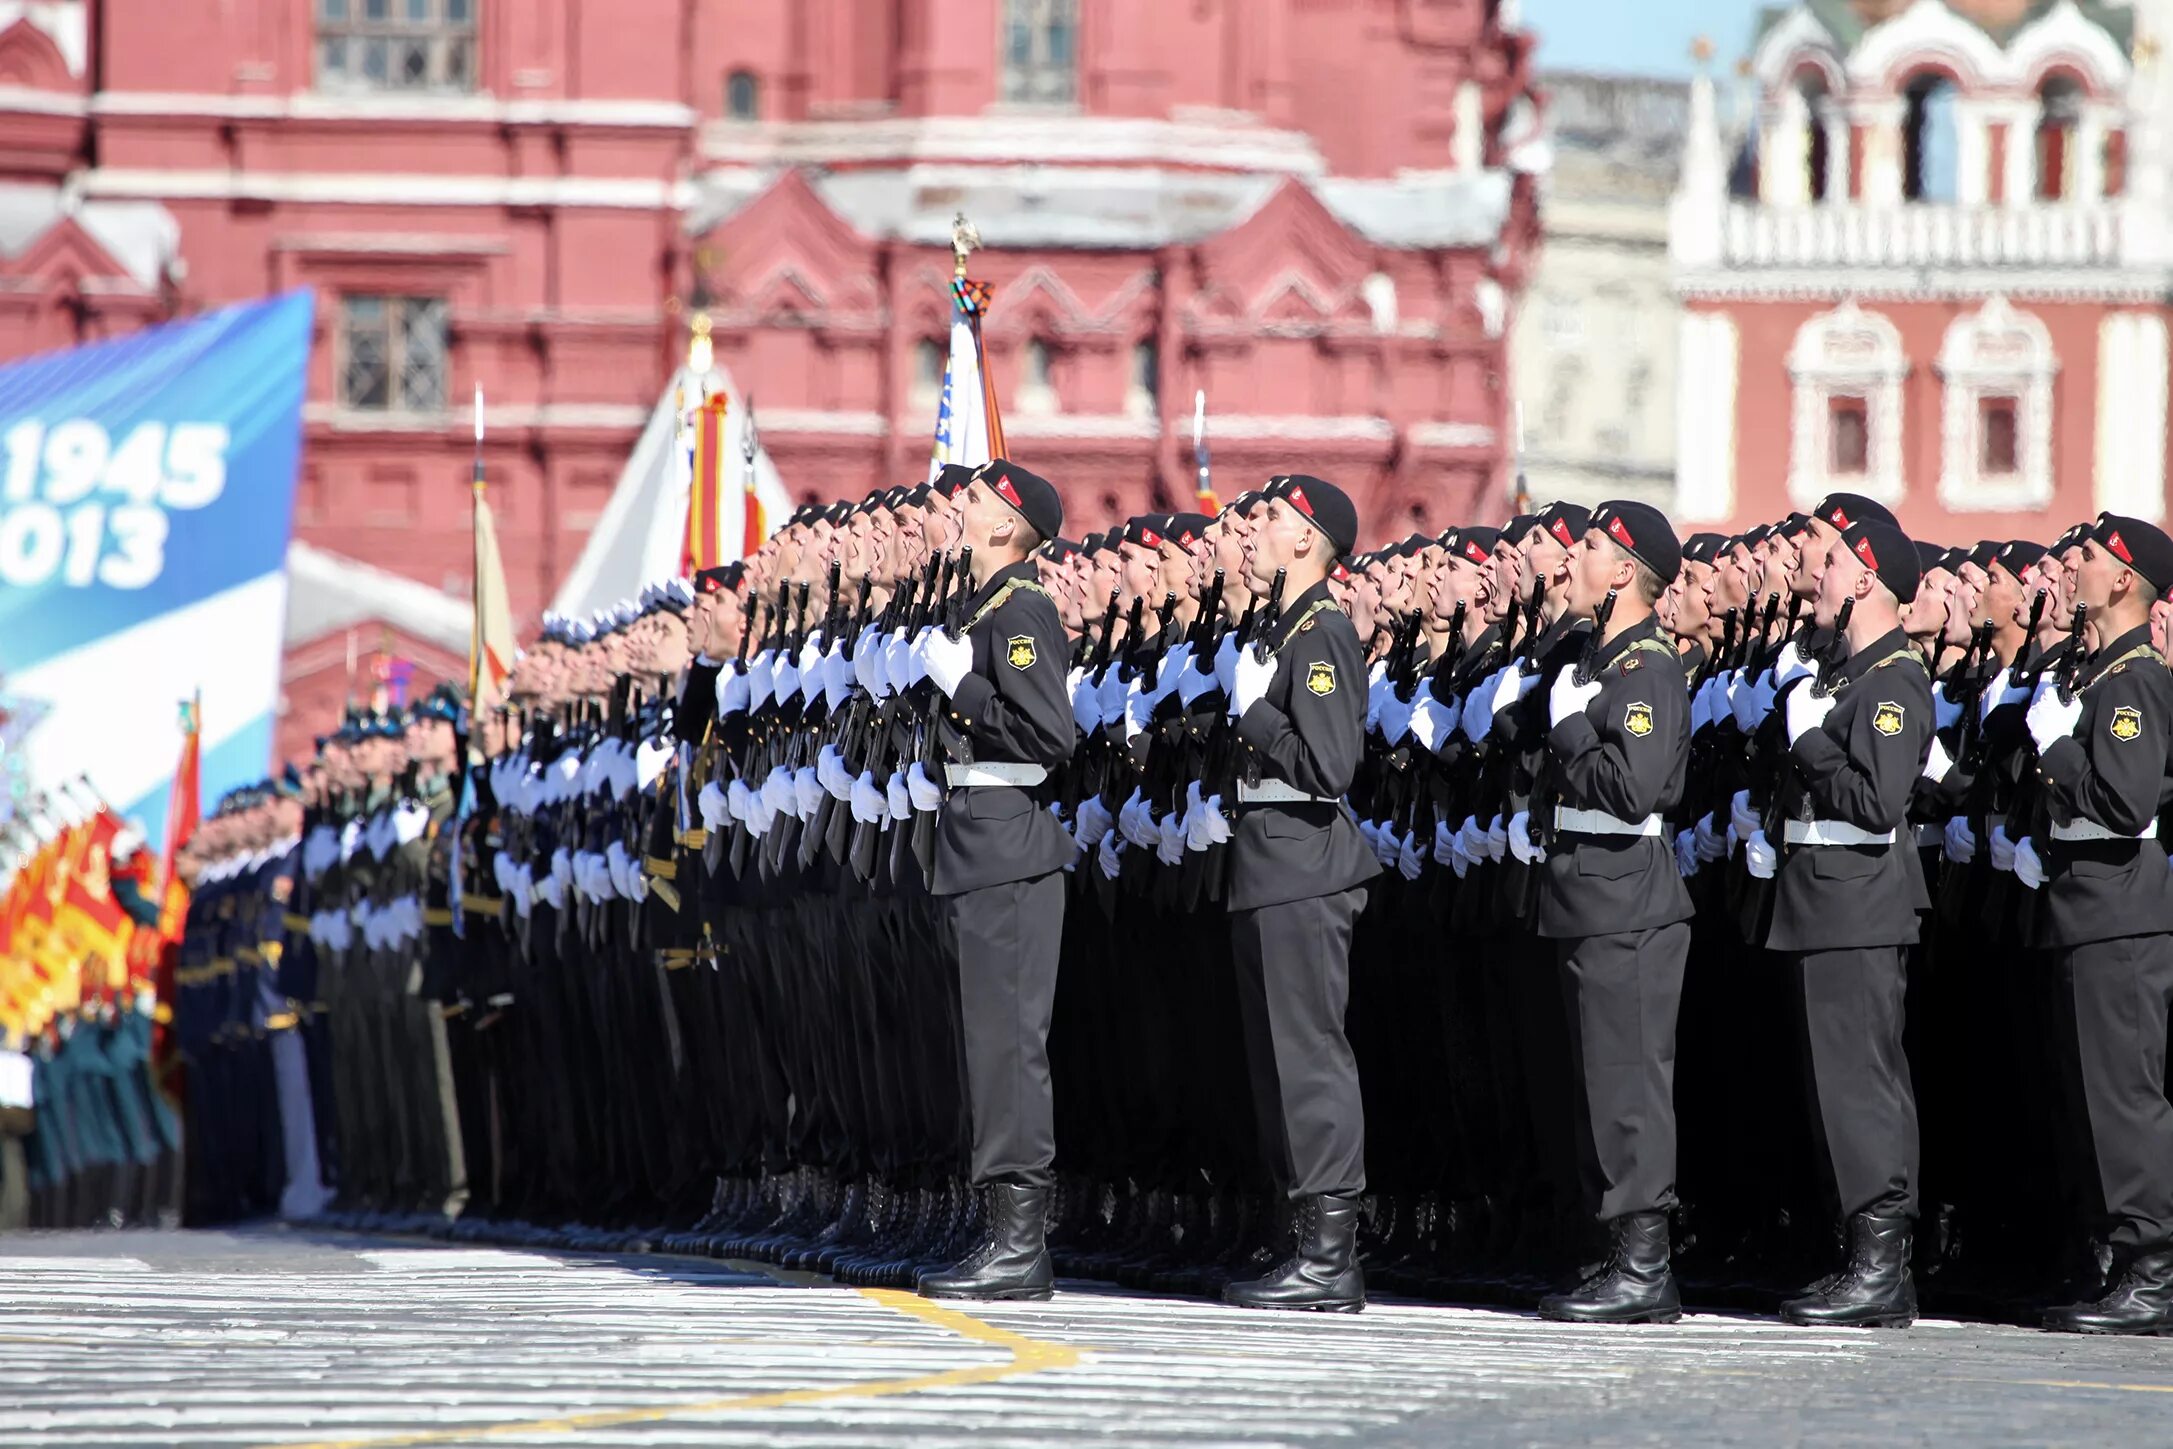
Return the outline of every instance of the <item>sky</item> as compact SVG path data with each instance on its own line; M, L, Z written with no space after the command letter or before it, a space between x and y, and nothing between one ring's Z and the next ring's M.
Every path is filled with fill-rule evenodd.
M1725 74L1748 48L1757 12L1772 0L1522 0L1522 23L1539 36L1538 67L1687 78L1693 68L1689 52L1696 36L1709 36L1716 48L1716 74Z

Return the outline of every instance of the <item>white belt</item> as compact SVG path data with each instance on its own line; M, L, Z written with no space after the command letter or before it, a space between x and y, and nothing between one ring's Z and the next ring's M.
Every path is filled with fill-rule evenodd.
M1318 796L1302 791L1285 781L1271 779L1255 784L1238 783L1238 804L1308 804L1337 803L1337 798Z
M1656 838L1664 835L1665 827L1661 815L1654 814L1635 821L1623 819L1602 811L1556 806L1554 820L1556 832L1567 833L1645 837Z
M1895 831L1871 832L1841 821L1808 821L1790 820L1785 823L1784 839L1787 845L1816 846L1865 846L1891 844L1896 839Z
M2079 820L2066 824L2053 824L2050 830L2050 839L2066 842L2123 841L2152 839L2159 833L2155 816L2133 835L2114 831L2093 821Z
M954 788L987 787L1031 787L1043 783L1049 774L1045 766L1026 763L979 763L970 765L946 764L945 769L946 784Z

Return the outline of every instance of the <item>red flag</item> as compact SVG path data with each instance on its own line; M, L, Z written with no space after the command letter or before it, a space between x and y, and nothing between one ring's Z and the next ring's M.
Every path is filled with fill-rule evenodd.
M195 697L181 706L184 742L169 792L165 840L158 879L158 890L173 878L175 860L179 850L195 832L201 821L200 782L201 691Z
M688 508L688 524L680 571L686 576L724 562L719 534L727 452L726 419L729 405L727 396L721 392L706 399L695 412L693 462ZM745 537L758 541L765 535L755 524L760 514L750 484L745 505L751 530Z

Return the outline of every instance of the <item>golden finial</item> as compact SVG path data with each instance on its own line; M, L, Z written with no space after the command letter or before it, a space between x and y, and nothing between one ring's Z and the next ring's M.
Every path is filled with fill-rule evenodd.
M1714 44L1709 36L1700 35L1693 40L1690 53L1694 61L1702 65L1710 60L1715 52Z
M691 332L687 357L688 367L698 380L706 377L712 368L714 359L714 346L711 335L712 323L707 312L696 312L691 321Z
M962 212L955 215L951 230L954 259L954 275L962 280L966 274L968 256L983 245L976 228Z

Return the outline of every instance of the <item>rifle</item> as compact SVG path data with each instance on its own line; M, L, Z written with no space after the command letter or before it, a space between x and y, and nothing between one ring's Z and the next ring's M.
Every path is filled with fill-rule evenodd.
M1263 661L1267 658L1268 642L1280 618L1287 575L1286 569L1279 566L1273 577L1267 600L1255 626L1257 632L1251 641L1256 661Z
M1547 587L1546 579L1535 579L1531 596L1524 609L1523 637L1512 656L1518 660L1527 660L1535 657L1537 641L1539 637L1543 605Z
M2034 661L2032 655L2038 650L2037 636L2050 596L2051 590L2042 588L2034 594L2023 641L2012 667L2014 679L2020 683L2020 677Z
M1176 608L1177 594L1170 590L1157 610L1157 627L1151 642L1158 644L1166 635ZM1153 658L1147 661L1141 673L1143 689L1151 691L1158 686L1160 665L1168 650L1157 648Z
M1617 591L1610 589L1594 613L1593 626L1586 639L1579 659L1573 670L1573 681L1577 686L1589 685L1596 670L1598 657L1603 646L1605 632L1617 602Z
M974 590L970 569L973 552L972 545L961 547L953 577L955 585L948 603L948 611L944 626L946 634L954 640L959 638L966 625L965 609Z
M1121 595L1121 587L1112 590L1097 636L1082 667L1090 671L1097 685L1106 673L1111 656L1111 648Z
M1837 614L1833 632L1833 638L1819 660L1817 674L1810 686L1814 698L1829 697L1837 686L1834 677L1847 655L1846 632L1852 618L1854 599L1844 600Z
M2058 698L2062 704L2072 704L2078 694L2085 665L2087 661L2084 640L2088 608L2087 604L2078 602L2073 611L2068 643L2069 652L2062 662L2061 673L2057 686Z
M1733 651L1739 619L1739 610L1731 606L1724 615L1722 637L1718 645L1707 657L1695 683L1701 685L1719 673Z

